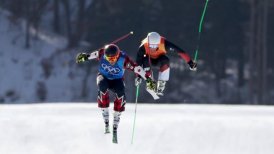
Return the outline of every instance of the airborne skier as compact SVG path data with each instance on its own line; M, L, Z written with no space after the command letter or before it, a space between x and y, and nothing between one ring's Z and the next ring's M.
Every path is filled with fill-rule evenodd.
M145 72L142 67L139 66L128 57L125 52L121 51L117 45L113 44L108 44L103 48L98 51L95 51L89 54L85 53L79 53L76 58L77 63L83 62L88 60L97 59L99 62L99 72L97 76L98 96L97 100L98 102L98 107L101 108L104 121L105 125L105 133L110 133L109 126L109 112L108 108L110 103L109 96L109 90L115 93L114 108L113 131L113 143L118 143L117 138L117 130L120 118L121 113L125 110L126 99L125 92L125 88L123 79L125 68L135 72L137 75L142 76L142 78L146 80L147 85L150 89L154 89L156 87L156 83L152 79L145 76Z
M189 55L183 50L166 39L158 34L157 32L150 32L147 36L142 42L139 48L136 59L137 64L143 67L147 73L147 76L151 76L151 65L156 66L160 64L160 69L158 76L157 87L158 88L154 90L158 93L156 94L163 96L163 94L165 87L166 83L169 79L170 68L169 65L169 59L167 56L167 52L174 52L178 53L179 56L187 62L190 68L190 70L195 71L197 68L197 64L193 61L191 59ZM135 85L138 86L141 82L142 80L140 76L137 76L135 80Z

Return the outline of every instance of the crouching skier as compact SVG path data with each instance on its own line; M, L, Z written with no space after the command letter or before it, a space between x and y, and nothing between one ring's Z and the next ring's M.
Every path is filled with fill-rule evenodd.
M109 126L109 112L108 108L110 103L109 96L109 90L115 93L114 108L113 131L113 143L118 143L117 136L117 130L120 118L121 113L125 110L126 99L125 92L125 87L123 79L125 69L128 69L143 77L146 81L148 86L152 89L156 88L156 83L151 78L144 76L145 72L141 66L137 66L137 64L130 59L124 52L120 50L118 46L114 44L108 44L103 48L98 51L95 51L89 54L85 53L79 53L76 58L76 62L78 63L93 59L97 59L99 62L99 72L97 76L98 96L97 100L98 102L98 107L101 108L103 117L105 124L105 134L110 133Z
M190 70L195 71L197 68L197 63L193 61L190 57L185 51L169 41L158 33L156 32L150 32L147 36L142 42L137 53L136 60L137 64L141 66L146 70L147 74L151 74L152 76L151 66L158 66L159 70L158 76L157 89L155 89L158 95L163 96L165 87L167 81L169 81L170 69L170 63L169 58L167 55L168 52L172 53L176 53L183 59L187 62L190 68ZM137 76L135 80L135 85L137 86L142 83L140 82L142 81L141 77Z

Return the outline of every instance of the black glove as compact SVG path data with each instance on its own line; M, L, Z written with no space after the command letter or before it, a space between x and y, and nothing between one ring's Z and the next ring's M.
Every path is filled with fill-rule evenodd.
M191 59L188 63L189 66L191 71L196 71L197 69L197 63L192 61Z
M84 62L84 61L88 60L89 54L85 53L78 53L76 57L76 63Z
M147 88L155 91L156 89L157 83L153 80L151 78L147 78L146 82L146 86Z

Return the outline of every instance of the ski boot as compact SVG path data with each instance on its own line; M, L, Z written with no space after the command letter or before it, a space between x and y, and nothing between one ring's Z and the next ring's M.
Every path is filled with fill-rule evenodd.
M158 80L157 85L157 95L162 96L164 95L163 90L164 92L166 81Z
M110 132L109 126L109 122L107 122L109 121L105 122L105 134L109 134Z
M108 108L103 108L101 109L102 111L102 115L104 120L105 126L105 134L106 134L110 133L109 126L109 113Z
M113 127L113 138L112 139L113 143L117 143L116 144L118 143L117 134L118 124L119 124L121 112L116 111L114 112Z

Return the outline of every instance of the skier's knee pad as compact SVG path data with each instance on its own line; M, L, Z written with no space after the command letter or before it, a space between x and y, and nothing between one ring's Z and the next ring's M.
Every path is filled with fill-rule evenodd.
M167 81L169 80L170 68L169 67L164 70L163 71L160 69L158 77L158 80Z
M125 109L126 100L125 99L125 95L123 95L120 97L119 98L117 94L114 101L114 111L123 112Z
M106 108L109 107L109 102L110 104L109 98L109 94L107 90L105 93L101 91L98 91L98 95L97 99L98 103L98 107L102 108Z
M113 118L114 116L113 121L113 125L115 128L119 128L118 127L120 120L121 112L115 111L113 114Z
M102 112L102 115L105 123L108 123L109 121L109 112L108 108L101 108Z

